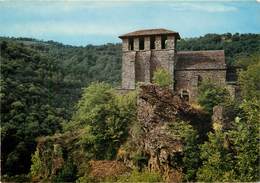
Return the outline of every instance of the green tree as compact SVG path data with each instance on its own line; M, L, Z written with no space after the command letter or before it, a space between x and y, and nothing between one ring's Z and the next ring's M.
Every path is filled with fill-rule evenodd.
M220 128L215 131L216 132L208 134L209 140L202 145L201 150L201 157L203 161L203 165L199 170L197 174L197 179L200 181L252 181L257 181L260 179L259 172L259 159L260 155L259 151L260 147L259 143L260 135L260 102L258 93L259 91L258 84L260 81L257 71L259 70L259 62L258 59L254 60L250 64L246 64L246 69L239 73L239 81L241 85L242 97L245 99L238 105L240 110L234 108L232 109L238 112L234 115L237 116L232 122L231 129L222 132Z
M197 99L199 103L204 109L210 113L212 113L212 111L213 107L226 101L229 99L229 94L227 90L226 89L216 85L207 81L203 81L199 87L198 92L198 99Z
M224 132L219 129L212 133L208 133L209 140L202 145L201 150L201 158L203 161L203 165L198 171L197 175L197 179L200 181L212 182L213 181L245 181L250 182L259 180L259 159L260 155L259 151L260 147L258 140L260 137L259 133L260 123L259 125L260 117L260 102L256 100L257 101L244 101L240 106L242 111L240 115L233 122L231 130Z
M31 155L34 151L36 146L35 138L41 135L46 135L51 134L61 129L60 123L64 119L61 113L58 112L63 108L56 108L54 94L57 90L54 86L58 83L52 78L58 70L58 63L44 55L39 54L38 52L23 45L11 42L0 43L2 48L1 53L1 91L0 95L1 99L1 133L1 145L2 149L1 158L1 167L2 173L11 176L18 174L25 174L29 172L31 161Z
M239 82L241 89L242 97L249 100L253 98L260 99L260 71L259 73L260 67L260 55L254 55L246 59L242 59L244 60L239 62L246 63L244 66L244 70L242 70L239 74Z
M166 70L162 68L160 68L156 70L153 74L154 74L153 78L153 82L156 84L157 84L162 87L168 87L173 84L173 79L169 72Z
M30 169L30 173L32 177L36 177L39 176L39 172L41 172L41 170L43 167L43 165L40 158L39 150L37 149L33 155L32 156L32 164Z
M244 182L258 181L260 178L259 174L260 170L259 164L260 158L259 160L260 154L260 146L259 142L260 136L260 100L255 100L251 101L245 101L239 106L242 110L242 114L234 120L233 129L229 132L231 141L232 142L235 160L235 164L234 169L237 175L237 180Z
M197 132L188 122L182 121L178 121L173 123L169 126L170 132L174 137L178 137L182 142L183 144L183 152L181 156L175 157L173 158L173 162L171 163L175 164L176 168L182 168L184 174L183 181L194 181L196 177L196 172L200 164L199 149L198 142L199 144L198 137L199 137Z
M201 157L203 165L199 169L197 173L197 180L200 181L211 182L234 181L235 179L234 160L233 155L227 144L227 134L222 132L223 131L215 131L215 133L210 132L208 136L209 140L202 145L201 148Z
M106 158L109 159L113 158L116 154L116 152L122 142L127 138L128 132L128 127L135 118L136 116L136 93L129 93L125 95L118 95L114 89L110 85L103 83L95 83L84 89L82 99L78 103L76 108L76 112L72 120L65 126L65 130L69 130L82 129L82 134L81 139L79 143L88 149L89 156L98 159L102 159Z

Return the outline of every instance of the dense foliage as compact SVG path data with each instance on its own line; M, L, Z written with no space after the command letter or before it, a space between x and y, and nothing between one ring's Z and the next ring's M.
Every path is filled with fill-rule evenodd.
M198 92L198 102L207 112L212 113L212 111L213 107L219 104L226 102L230 97L228 92L227 89L226 89L208 81L204 81L199 85Z
M240 72L239 77L239 82L241 89L242 95L244 99L249 99L255 98L259 100L260 98L260 71L260 54L256 54L246 58L241 59L239 62L245 69ZM247 64L247 68L246 66Z
M0 95L1 99L1 159L2 173L11 175L27 173L30 167L31 154L34 150L36 145L35 138L41 135L49 135L61 129L61 123L64 119L64 108L57 105L56 95L59 90L56 86L60 84L57 79L59 71L57 63L48 57L40 55L39 53L34 50L15 44L3 42L1 45L1 91Z
M89 179L86 170L88 166L88 161L92 159L99 160L110 159L115 158L118 148L127 139L129 127L136 118L136 92L131 92L124 95L119 95L109 84L101 83L94 83L84 89L82 97L78 102L76 106L75 112L71 120L63 125L64 129L64 134L57 134L52 137L47 137L40 140L38 144L40 144L45 147L38 146L32 158L31 174L33 178L37 180L41 178L48 180L63 182L68 182L76 180L76 178L81 177L80 180Z
M70 130L81 129L82 131L81 139L78 143L87 149L90 157L96 159L110 159L115 157L117 150L121 144L126 140L128 132L128 127L132 121L136 120L136 92L129 93L126 95L118 95L114 89L110 85L103 83L95 83L84 89L82 97L79 101L76 107L76 111L71 121L65 125L65 130Z
M183 143L183 153L179 156L176 157L172 159L172 163L175 168L181 168L183 172L184 175L182 179L184 181L190 181L195 180L197 170L200 164L199 161L200 161L199 156L199 150L198 143L199 145L198 137L199 137L198 133L189 123L182 121L178 120L177 123L174 123L170 125L170 130L171 134L180 138L180 139Z
M170 74L167 70L160 68L158 69L154 72L153 81L156 85L157 84L162 87L167 87L171 85L172 83L173 85L173 80Z
M81 92L81 88L86 86L92 81L104 80L113 84L119 82L120 64L120 45L107 45L96 47L90 45L84 48L80 47L65 46L54 42L43 42L35 40L26 39L16 40L14 39L0 38L1 54L1 91L0 95L1 99L1 143L2 147L1 162L2 174L12 175L28 173L31 162L31 154L34 152L36 144L35 137L52 134L57 131L61 130L61 123L70 119L73 112L73 107L79 98Z

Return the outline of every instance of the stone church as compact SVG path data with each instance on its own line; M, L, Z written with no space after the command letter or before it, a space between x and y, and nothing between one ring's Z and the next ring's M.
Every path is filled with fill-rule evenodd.
M179 33L174 31L163 29L151 29L147 30L140 30L132 32L119 36L122 41L122 49L123 53L122 58L122 90L128 90L135 89L136 82L141 82L148 83L152 81L154 71L158 68L164 68L170 73L173 79L172 89L178 93L187 100L191 102L196 101L198 90L198 86L202 80L209 80L222 86L226 86L226 78L227 68L225 62L225 57L224 50L196 51L177 51L176 48L177 41L180 37Z

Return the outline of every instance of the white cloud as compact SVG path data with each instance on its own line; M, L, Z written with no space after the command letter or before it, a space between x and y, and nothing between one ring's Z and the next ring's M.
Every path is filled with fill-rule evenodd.
M175 10L180 11L190 11L192 10L201 11L213 13L214 12L230 12L237 11L237 8L233 6L224 4L223 3L215 2L191 2L187 3L185 2L183 3L174 3L170 4Z
M225 0L227 1L219 0L212 1L206 0L202 0L198 1L194 0L154 0L112 0L79 0L81 1L75 0L33 0L35 1L29 0L18 1L16 0L0 0L0 1L7 5L17 7L21 6L22 8L26 4L27 8L33 9L38 6L44 6L48 10L54 11L58 9L66 12L73 11L77 11L80 9L87 9L96 8L100 9L104 8L127 7L131 6L148 5L165 4L166 6L170 6L179 11L185 11L194 10L210 12L225 12L236 11L237 8L227 3L233 2L233 0Z

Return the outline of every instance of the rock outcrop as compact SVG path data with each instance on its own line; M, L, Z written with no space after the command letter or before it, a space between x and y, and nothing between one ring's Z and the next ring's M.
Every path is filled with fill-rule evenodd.
M132 140L135 145L131 145L137 147L138 151L141 151L143 155L147 157L147 166L150 171L158 171L169 181L180 182L182 178L182 170L172 166L172 162L173 156L177 155L182 153L183 149L183 140L176 136L169 131L169 125L174 123L178 123L178 121L192 121L188 119L194 119L199 118L203 115L202 112L194 109L186 102L179 97L178 95L174 94L172 90L160 87L156 85L149 84L140 86L140 88L137 105L138 105L137 114L138 122L143 132L138 136L132 133Z

